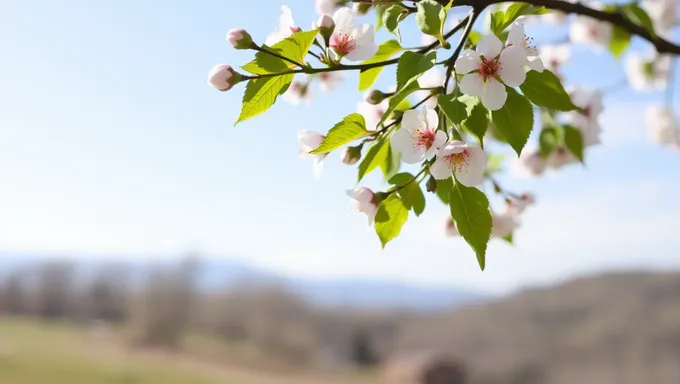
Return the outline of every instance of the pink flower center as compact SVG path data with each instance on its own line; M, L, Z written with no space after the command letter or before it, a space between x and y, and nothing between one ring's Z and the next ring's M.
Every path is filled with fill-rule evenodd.
M433 144L435 140L435 132L428 127L424 127L426 128L422 130L418 129L414 131L413 136L414 137L413 144L414 147L423 147L426 149L430 149Z
M350 35L343 33L340 33L331 35L330 43L330 47L339 55L345 55L355 50L356 46L356 42Z
M491 78L497 77L499 74L501 68L500 61L496 59L490 59L482 58L480 64L478 68L480 77L482 77L485 81Z
M320 75L320 79L326 81L324 80L328 80L330 78L330 74L327 72L321 72Z
M594 40L597 39L598 35L598 32L596 28L588 28L587 33L590 38Z
M584 115L589 118L591 117L592 113L592 107L590 106L586 106L588 107L584 108Z
M445 161L446 161L450 169L453 171L459 172L467 169L469 165L470 152L465 148L462 152L449 155L445 157Z

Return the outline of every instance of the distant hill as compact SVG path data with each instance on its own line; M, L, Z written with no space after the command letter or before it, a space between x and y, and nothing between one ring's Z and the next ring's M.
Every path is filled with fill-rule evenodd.
M486 295L458 288L425 288L396 282L384 281L342 279L334 280L322 280L293 278L257 268L240 261L224 259L209 258L201 260L199 283L204 290L211 290L244 282L274 283L300 294L317 305L333 307L346 306L358 308L387 309L402 309L422 311L432 311L455 307L462 304L485 299ZM18 267L53 257L67 257L61 254L19 253L0 252L0 271ZM145 261L142 257L138 260L126 260L118 263L131 271L133 276L142 277L152 265L176 263L176 259L169 261ZM79 256L72 259L77 260L80 271L84 274L94 271L107 259L99 255L92 257Z
M613 384L680 384L680 273L610 273L609 274L576 279L558 286L531 290L490 302L465 306L448 314L402 319L397 343L399 349L435 348L456 354L467 362L478 383L495 384L517 383L526 384L546 383Z

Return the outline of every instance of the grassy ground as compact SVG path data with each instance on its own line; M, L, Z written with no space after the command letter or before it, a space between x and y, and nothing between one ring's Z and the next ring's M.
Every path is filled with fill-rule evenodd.
M124 347L115 337L101 335L64 325L38 323L33 321L13 319L9 320L0 318L0 383L5 384L193 384L314 384L321 382L328 384L340 383L347 384L366 382L348 378L322 377L301 372L297 375L268 374L264 371L251 369L229 363L217 363L185 354L172 354L149 351L134 351Z

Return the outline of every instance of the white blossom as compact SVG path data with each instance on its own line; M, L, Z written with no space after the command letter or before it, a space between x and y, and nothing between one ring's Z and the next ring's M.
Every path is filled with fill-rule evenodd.
M350 9L346 7L342 7L333 13L333 20L335 23L335 28L329 40L329 45L336 61L345 58L351 61L363 61L372 58L378 50L378 46L375 41L374 30L373 26L368 24L360 25L355 25L355 13ZM322 38L320 43L325 44Z
M314 160L314 175L316 179L320 178L321 173L323 166L323 162L327 156L327 154L310 154L309 152L319 147L326 135L313 131L307 130L302 130L297 133L300 156L304 158Z
M510 213L492 213L492 226L491 237L499 238L503 238L508 236L513 233L513 231L519 227L519 224L515 215Z
M322 72L315 76L319 81L319 85L322 90L326 92L329 92L335 89L336 86L343 80L343 76L338 72Z
M531 178L542 175L546 169L547 165L547 160L542 157L537 149L530 150L529 148L525 148L521 153L513 169L518 175Z
M612 37L613 29L610 23L602 21L586 16L581 15L575 18L571 23L569 31L569 34L571 42L577 44L584 44L600 50L607 47ZM595 9L601 10L604 6L599 2L594 2L588 5Z
M287 91L281 95L281 98L293 106L297 106L304 102L306 106L311 105L312 93L312 89L309 85L309 83L305 83L297 81L293 81L290 85Z
M389 99L385 99L378 104L373 105L365 101L358 103L357 107L357 111L364 117L366 124L367 130L372 131L376 130L377 126L384 114L387 110L389 106ZM385 122L388 125L391 119Z
M649 136L652 141L657 144L671 147L680 148L680 123L676 115L668 107L652 105L646 108L645 115L646 121L649 128Z
M315 4L315 8L316 12L320 15L332 15L338 6L338 0L316 0Z
M526 208L535 204L536 200L535 196L531 193L524 193L516 198L508 201L507 212L511 214L518 215L524 212Z
M367 217L369 225L372 223L375 217L378 210L378 206L375 194L368 188L364 187L360 187L352 190L348 190L347 193L348 196L353 199L352 206L356 212L364 213Z
M277 28L266 38L265 43L266 45L271 46L280 41L288 37L292 36L293 33L300 31L300 28L296 25L292 15L292 11L288 6L282 5L281 8L281 14L279 18Z
M573 111L565 113L567 122L580 130L582 134L584 147L596 145L601 143L599 136L601 132L601 127L599 123L599 117L603 109L602 98L602 93L599 91L593 91L580 87L573 87L568 90L571 99L574 104L583 110L583 112Z
M525 63L529 68L538 72L542 72L545 67L539 55L539 51L533 44L533 39L526 36L525 32L524 23L525 19L521 16L511 25L506 43L506 47L517 46L523 48L526 58Z
M668 85L668 81L671 68L672 58L667 55L661 55L655 54L650 57L646 57L639 54L632 53L627 56L625 67L625 72L628 80L632 88L639 91L647 91L664 89Z
M475 186L481 184L484 179L484 175L487 165L487 157L483 150L478 146L474 144L465 143L461 141L450 141L439 150L435 161L430 168L431 175L436 179L446 179L450 177L455 173L457 180L464 185L469 186Z
M542 61L546 67L550 70L554 72L558 70L561 66L565 64L569 61L571 54L570 48L568 44L559 44L557 45L547 45L541 47L539 55Z
M547 164L548 168L552 170L556 170L570 164L577 163L578 159L564 146L560 146L547 158Z
M392 135L391 140L392 148L402 154L401 161L411 164L420 162L424 159L430 160L435 156L440 147L444 145L448 139L446 134L443 130L438 130L439 119L435 110L427 107L420 110L408 110L403 113L401 127Z
M451 218L447 218L445 222L444 231L445 236L450 237L460 237L460 234L457 229L454 222Z
M458 86L462 92L471 96L480 97L484 106L490 110L497 110L503 107L507 99L507 92L504 86L516 87L522 84L526 78L526 73L523 67L526 61L526 55L524 49L518 46L503 47L503 43L494 35L486 35L479 40L475 51L468 49L456 60L455 69L457 74L465 74Z
M652 20L656 30L663 33L674 26L678 23L678 4L677 0L641 0L640 5L648 14Z

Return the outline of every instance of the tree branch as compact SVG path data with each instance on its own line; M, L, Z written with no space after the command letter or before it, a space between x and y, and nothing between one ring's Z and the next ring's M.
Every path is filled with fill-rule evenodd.
M656 49L660 53L666 53L680 55L680 45L676 44L658 36L654 36L643 27L634 23L619 13L606 12L594 9L578 3L573 3L562 0L520 0L519 2L526 3L538 6L544 6L549 9L561 11L561 12L582 15L610 23L614 25L622 28L650 42ZM452 7L464 6L483 7L498 3L505 2L509 0L455 0ZM448 0L436 0L443 5L448 4Z

